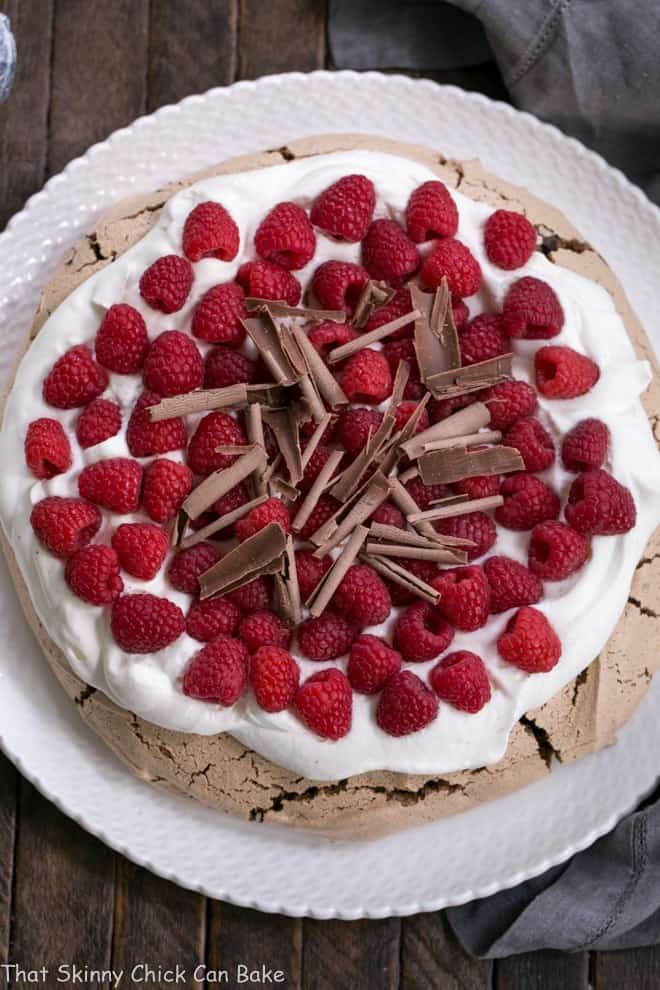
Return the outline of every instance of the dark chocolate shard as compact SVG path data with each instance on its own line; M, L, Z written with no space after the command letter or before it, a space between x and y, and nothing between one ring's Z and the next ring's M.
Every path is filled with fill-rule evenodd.
M225 594L248 583L259 576L281 572L286 548L286 535L277 523L270 523L234 548L212 567L200 576L200 598L203 600L218 594Z
M518 450L512 447L496 446L483 449L473 449L454 447L430 452L419 457L418 462L422 479L425 484L448 484L471 477L482 475L495 475L524 470L524 463Z

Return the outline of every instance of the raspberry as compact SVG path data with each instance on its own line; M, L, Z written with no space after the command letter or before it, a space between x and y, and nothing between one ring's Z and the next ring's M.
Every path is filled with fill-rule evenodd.
M496 314L483 313L470 320L462 327L459 338L461 356L463 365L469 365L491 359L507 352L507 341L502 329L501 317Z
M540 579L523 565L512 559L505 556L494 556L487 559L483 566L491 589L490 600L490 610L493 615L507 610L513 607L536 604L541 598L543 589Z
M383 280L395 287L400 286L418 270L421 260L418 250L398 223L390 219L379 219L372 222L362 242L362 262L365 269L373 279Z
M365 332L369 332L405 315L413 310L410 292L406 287L398 289L390 302L376 309L369 318L364 328ZM388 341L411 338L414 332L414 320L388 335Z
M388 502L385 502L376 508L369 518L370 521L402 529L407 529L406 521L402 512L394 505Z
M311 290L319 305L327 309L339 310L344 309L348 315L352 315L363 288L369 278L369 274L359 265L348 262L336 261L331 260L323 263L315 270L311 285Z
M376 199L373 183L365 176L360 174L350 174L341 178L323 191L313 203L310 216L312 223L327 234L349 242L358 242L364 237L371 221Z
M188 454L188 464L194 473L200 475L207 475L214 471L231 465L236 460L235 456L218 453L215 448L222 445L242 445L246 443L246 439L242 429L235 419L223 412L216 411L206 414L200 421L191 439Z
M431 399L427 407L432 424L438 422L469 405L475 401L475 395L473 393L460 396L444 399Z
M448 286L453 296L465 297L475 294L480 287L482 275L480 265L467 246L460 241L453 238L448 238L439 242L427 257L422 265L420 276L422 285L428 289L434 289L441 284L443 277L446 277Z
M130 453L135 457L144 457L166 453L175 450L185 448L187 441L187 437L183 418L176 417L152 423L147 412L148 407L158 404L161 397L155 393L145 391L140 396L135 405L126 429L126 439Z
M191 605L186 617L186 631L189 636L201 642L209 642L220 636L232 636L238 626L240 615L238 607L226 598L220 596L201 601L196 599Z
M76 424L76 435L80 446L84 449L94 446L116 435L121 428L122 416L120 408L115 402L101 398L97 398L84 408Z
M392 377L395 376L400 361L407 361L409 365L409 375L404 392L404 400L418 400L425 394L426 388L421 379L413 339L406 338L387 342L383 346L382 353L385 357L389 366Z
M204 367L202 357L189 336L176 330L162 332L153 342L145 361L143 375L145 387L163 396L169 396L186 393L202 385Z
M238 351L232 349L222 345L218 345L209 350L204 360L204 367L203 388L221 388L240 383L251 383L255 381L257 368L256 363Z
M525 417L516 421L503 436L503 443L518 450L522 458L526 470L532 472L542 471L550 467L555 461L555 449L552 437L535 417Z
M268 611L256 611L246 616L241 620L239 628L239 636L251 654L256 652L262 646L274 646L284 649L288 648L291 638L291 631L275 613Z
M89 348L83 345L78 345L69 350L57 360L44 380L42 391L44 400L50 405L60 409L69 409L84 406L100 395L108 385L107 372L96 363Z
M454 324L459 331L462 330L470 315L470 312L468 307L460 297L454 297L452 300L452 308Z
M508 271L524 266L532 255L536 246L536 230L527 218L520 213L499 209L489 216L484 229L484 240L486 253L490 261L498 267Z
M286 649L270 644L265 644L256 650L250 661L250 681L257 702L262 709L269 712L277 712L285 710L292 702L298 688L300 672L298 665Z
M322 494L319 499L308 520L299 532L300 538L305 540L310 539L313 534L335 513L340 506L340 504L333 496Z
M281 202L274 207L259 224L254 237L254 245L258 255L264 260L274 263L287 270L295 270L303 268L313 257L316 245L315 234L305 211L294 202Z
M187 696L228 707L234 704L246 689L248 674L248 656L245 647L239 640L226 636L221 636L207 644L193 656L183 676L182 691Z
M432 584L433 580L438 574L438 568L433 562L409 558L397 558L395 562L428 584ZM393 605L399 606L412 604L418 602L418 598L402 586L392 581L386 581Z
M249 500L247 491L243 483L235 486L217 500L213 506L213 512L220 516L228 513L242 506ZM229 534L224 538L228 538L233 535L230 528L222 531L223 534ZM221 538L222 534L218 534L215 538Z
M309 598L316 586L332 565L332 560L328 555L317 559L311 551L299 550L295 552L296 569L301 600L305 601Z
M115 512L123 514L137 511L139 507L143 470L140 464L128 458L108 458L86 466L79 475L78 488L81 496L89 501Z
M513 338L534 339L548 339L559 334L564 324L564 312L554 290L546 282L531 276L526 276L513 283L509 289L504 300L502 311L502 324L504 333Z
M183 502L192 489L193 475L188 466L163 458L152 461L144 470L142 499L144 509L152 520L159 523L166 523L175 518Z
M193 271L189 261L179 256L171 254L160 257L145 270L140 279L139 290L142 297L151 308L169 314L180 310L187 300L193 281Z
M472 714L478 713L491 698L491 688L484 661L475 653L465 650L461 650L447 655L433 668L429 676L431 686L440 699L448 703L459 710Z
M483 570L478 566L467 566L444 570L433 580L432 585L441 595L438 609L441 615L457 629L464 631L473 631L485 625L488 619L490 602L490 587Z
M590 543L584 536L562 522L550 520L537 525L532 529L528 551L528 566L533 573L543 580L563 580L580 569L590 555Z
M557 664L562 652L561 642L545 615L537 609L529 607L521 607L507 623L505 631L500 635L497 641L498 652L503 659L529 674L548 672Z
M291 522L288 510L280 499L272 497L254 508L235 523L235 532L238 539L242 542L261 530L271 523L277 523L285 533L291 532Z
M507 380L480 391L477 395L478 400L485 403L490 411L491 417L490 427L495 430L506 430L517 420L533 413L537 405L537 397L534 388L525 382L517 380Z
M385 584L377 573L366 564L354 564L348 570L338 587L332 599L333 608L362 626L377 625L385 621L391 610L391 600Z
M242 264L237 274L236 280L249 296L264 299L282 301L292 306L296 306L301 298L301 286L297 279L289 272L277 265L270 262L259 260Z
M216 546L208 542L201 542L191 547L178 551L170 564L167 572L169 580L173 587L180 591L190 594L198 594L200 589L199 582L199 576L208 570L221 559L222 555Z
M367 634L363 634L358 637L352 645L347 668L347 677L354 690L363 694L371 695L380 692L388 678L400 670L402 662L401 654L390 646L386 641L379 637Z
M48 418L40 418L30 422L24 442L25 457L27 465L35 477L42 480L46 480L64 472L71 466L71 451L69 442L62 426L58 421Z
M566 520L574 529L585 536L622 534L634 528L636 520L636 507L631 491L602 469L590 469L579 475L572 483L565 508Z
M182 242L183 252L190 261L195 262L208 257L215 258L222 261L232 261L238 252L240 237L238 227L226 209L217 202L206 201L193 208L186 219L184 226Z
M548 399L569 399L585 394L595 385L601 375L598 364L590 358L567 347L554 345L542 347L536 352L534 362L536 388Z
M348 453L353 457L360 453L366 444L369 435L373 436L377 431L382 421L382 414L375 410L362 407L354 407L345 409L339 416L337 427L338 438Z
M591 468L601 468L605 462L609 441L609 430L605 423L595 418L588 418L577 423L564 437L561 449L562 462L567 470L575 472L585 471Z
M95 341L95 355L99 364L111 371L123 374L132 374L141 370L149 347L149 341L145 321L139 312L128 304L114 304L107 310L98 330Z
M463 479L453 484L452 489L458 494L465 494L471 499L478 499L498 494L500 485L500 479L498 475L490 476L474 476L470 478Z
M417 187L412 193L408 201L405 212L406 228L409 236L416 244L435 238L453 237L457 233L459 217L456 205L446 185L438 180L430 180Z
M65 579L71 590L82 600L93 605L104 605L113 601L122 593L124 585L119 573L119 563L116 552L110 547L94 544L81 548L68 558L65 568Z
M147 523L120 524L112 538L112 546L123 568L131 575L143 580L150 580L156 576L165 558L169 545L168 532L159 526Z
M111 615L111 631L116 642L125 652L145 654L155 652L165 648L181 636L185 628L183 613L179 607L168 599L145 593L123 595L114 602Z
M397 620L394 632L394 645L407 661L421 662L433 659L447 649L454 636L454 630L437 608L424 601L418 601L411 605Z
M438 716L438 702L436 696L420 678L409 670L402 670L392 676L385 684L376 711L376 720L381 729L392 736L399 737L421 730L429 724Z
M316 326L309 332L308 337L314 348L325 360L331 350L355 339L360 335L349 324L327 321Z
M345 616L326 609L319 617L306 620L298 627L297 634L299 648L303 655L311 660L322 661L335 659L349 652L351 646L360 631L358 626Z
M338 740L349 733L352 721L352 693L350 685L344 674L335 667L314 673L299 687L295 695L294 704L302 720L311 730L324 739Z
M102 521L100 512L95 506L80 499L53 496L47 497L36 503L31 512L30 521L34 531L41 543L54 555L60 557L67 557L86 545L94 536L99 529Z
M298 485L299 490L304 493L308 492L322 469L333 452L332 448L319 444L314 451L304 471L303 477ZM334 478L341 468L341 462L332 474Z
M391 395L393 382L389 364L383 353L369 348L364 348L350 356L341 373L341 387L350 401L378 405Z
M432 507L431 503L447 495L449 489L443 484L426 485L418 475L405 483L405 487L408 493L423 512Z
M521 531L531 529L539 523L558 518L560 510L560 499L553 489L536 477L521 472L510 475L503 480L500 486L500 493L504 498L504 504L496 508L495 515L497 522L509 529Z
M466 548L468 560L471 561L481 556L492 548L496 540L496 529L495 524L489 516L482 512L476 511L436 522L434 526L439 533L472 541L476 546Z
M394 432L397 432L403 428L417 408L417 402L409 400L399 403L395 411L395 421ZM415 434L419 433L428 428L429 424L429 419L427 411L423 410L421 415L415 428Z
M227 594L227 598L241 611L247 613L269 609L270 605L270 592L268 583L264 577L258 577Z
M220 343L233 348L240 347L245 339L246 333L241 321L249 316L244 304L245 296L243 289L235 283L226 283L213 286L207 290L196 305L192 315L191 332L195 338L214 343Z
M315 432L318 424L314 420L310 419L300 425L300 433L302 438L307 442ZM334 439L336 431L337 417L333 416L326 427L321 438L321 443L329 443ZM275 454L278 452L275 446Z

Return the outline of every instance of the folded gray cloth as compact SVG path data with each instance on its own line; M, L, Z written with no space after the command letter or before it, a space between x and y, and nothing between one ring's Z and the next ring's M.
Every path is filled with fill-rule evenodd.
M14 76L16 61L16 48L9 20L5 15L0 14L0 104L8 97L12 84Z

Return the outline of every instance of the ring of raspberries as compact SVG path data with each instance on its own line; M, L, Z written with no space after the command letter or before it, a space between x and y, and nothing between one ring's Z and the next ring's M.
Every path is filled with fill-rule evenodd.
M106 311L94 340L73 347L58 359L43 380L43 398L53 414L32 421L25 437L26 466L47 487L30 515L36 537L49 553L61 558L67 585L84 603L105 610L114 641L127 653L152 654L187 636L191 645L178 689L201 702L230 707L249 692L265 713L291 711L317 736L334 741L350 733L354 693L373 697L376 725L394 738L424 729L449 705L470 715L480 712L498 688L487 672L491 664L515 666L523 676L540 676L560 661L562 645L543 609L544 582L570 581L590 558L593 539L628 532L636 522L632 494L607 471L609 429L600 419L583 418L562 438L554 438L537 407L586 394L599 381L599 367L590 357L554 341L565 325L562 305L549 283L516 273L536 250L536 230L521 213L497 209L483 226L483 264L457 236L459 215L452 193L439 181L425 182L413 192L401 220L379 215L377 191L365 175L346 175L322 192L308 211L292 201L279 203L262 219L234 280L218 283L191 304L197 262L231 262L239 253L240 231L226 208L212 201L196 205L185 222L180 253L159 257L142 273L134 306L120 299ZM444 298L443 319L464 365L482 373L481 387L461 387L461 361L454 356L454 380L435 386L423 355L424 330ZM500 312L471 314L487 263L513 274ZM296 273L314 258L319 240L359 244L357 261L327 260L315 267L305 299ZM281 564L223 577L243 546L263 554L275 541ZM528 382L513 379L505 359L518 339L538 342ZM497 630L486 658L471 650L451 648L455 636L483 629L490 621ZM113 376L141 376L143 389L133 408L123 411L113 395ZM526 561L497 554L498 527L520 532L527 545ZM430 453L419 443L428 438L463 437L466 468L455 473L451 444ZM49 495L48 480L72 471L78 495ZM566 494L555 491L548 471L556 460L575 477ZM124 432L127 456L103 456L102 443ZM157 579L188 599L187 609L149 587ZM150 332L149 313L171 314L171 330ZM77 410L73 432L64 429L56 410ZM246 330L262 353L256 361L245 353ZM205 388L236 396L214 405ZM366 333L378 335L367 347L359 341ZM309 661L323 664L308 677Z

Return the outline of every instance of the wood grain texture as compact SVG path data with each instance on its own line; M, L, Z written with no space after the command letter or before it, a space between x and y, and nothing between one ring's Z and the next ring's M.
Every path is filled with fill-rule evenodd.
M660 985L660 946L649 947L612 952L603 952L595 953L592 958L591 977L593 990L657 990Z
M268 74L291 71L310 71L324 66L326 57L326 8L323 0L280 0L276 3L265 3L261 0L240 0L240 23L239 27L240 49L239 72L241 78L252 79Z
M206 962L209 970L225 969L233 978L239 964L247 965L251 970L259 968L263 965L274 971L281 970L285 977L284 981L274 985L290 990L300 987L301 967L302 923L300 919L292 919L277 915L269 915L247 909L242 909L215 901L209 903ZM234 984L230 978L230 986Z
M401 970L401 986L408 990L486 990L491 986L492 962L471 959L462 949L442 913L435 912L416 915L402 920Z
M381 990L396 990L400 985L400 972L399 955L401 922L397 918L384 920L362 920L350 922L305 920L304 927L302 977L302 990L337 990L341 988L377 988Z
M547 950L515 956L505 959L497 960L495 966L495 990L549 990L556 987L562 990L589 990L589 958L587 953L570 954Z

